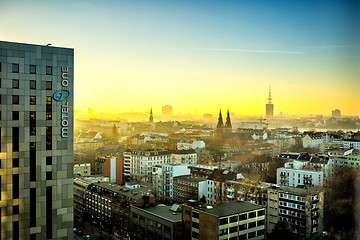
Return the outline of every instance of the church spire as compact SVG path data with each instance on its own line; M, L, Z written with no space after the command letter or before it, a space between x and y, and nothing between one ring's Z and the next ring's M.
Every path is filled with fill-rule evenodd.
M230 116L229 109L227 112L227 116L225 126L225 128L230 129L232 129L232 126Z
M218 121L217 125L217 129L223 128L224 127L221 111L221 109L220 109Z
M149 121L151 123L153 123L153 118L152 107L151 107Z

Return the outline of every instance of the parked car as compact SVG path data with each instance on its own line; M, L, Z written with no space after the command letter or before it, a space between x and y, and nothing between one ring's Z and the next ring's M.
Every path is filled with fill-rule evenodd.
M83 236L83 239L90 240L92 239L90 235L87 235Z

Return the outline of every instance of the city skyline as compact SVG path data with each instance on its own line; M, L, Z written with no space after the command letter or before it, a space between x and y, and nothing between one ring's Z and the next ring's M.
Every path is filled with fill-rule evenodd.
M78 0L61 2L36 0L31 2L23 1L1 1L0 6L0 26L3 30L1 40L70 47L75 49L75 108L85 112L89 105L97 112L117 113L135 111L148 112L151 104L154 108L154 115L160 111L160 107L167 104L174 106L174 113L191 114L218 113L219 108L243 115L265 115L265 105L267 101L269 84L271 85L275 116L282 112L286 114L317 114L330 115L332 110L340 109L343 115L359 116L360 102L357 91L360 87L360 70L356 68L360 60L360 39L358 2L345 2L304 1L300 2L276 1L251 2L247 1L226 2L210 1L187 1L177 2L155 1L139 1L135 3L128 1L108 1L102 2Z

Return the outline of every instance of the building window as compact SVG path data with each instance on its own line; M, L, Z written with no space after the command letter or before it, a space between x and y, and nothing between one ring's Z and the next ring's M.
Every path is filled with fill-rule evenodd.
M19 174L13 174L13 185L12 183L13 191L13 199L18 199L19 197Z
M219 236L226 235L228 234L228 228L224 228L226 229L219 230Z
M12 98L12 104L14 104L18 105L19 103L19 95L13 95Z
M46 120L51 120L52 118L52 97L47 96L46 99Z
M46 127L46 150L52 150L52 127Z
M246 213L244 214L240 214L239 217L240 220L244 220L247 219L247 214Z
M36 188L30 188L30 227L35 227L36 225Z
M265 234L265 230L263 229L257 231L257 236L261 236Z
M36 89L36 81L34 80L30 80L30 89Z
M264 225L265 221L266 220L260 220L258 221L257 222L257 226L261 226Z
M239 225L239 231L244 230L248 229L247 228L247 224L246 223L244 224Z
M199 217L199 213L197 212L193 212L192 214L192 218L193 217L198 219Z
M50 81L46 81L46 90L52 90L52 82Z
M14 221L13 224L13 240L19 240L19 221Z
M19 80L17 79L13 79L12 82L12 88L17 89L19 89Z
M46 75L52 75L52 66L46 66Z
M36 105L36 96L30 96L30 105Z
M46 157L46 165L52 165L52 157L50 156L48 157Z
M249 239L255 237L256 237L256 232L250 232L249 234L248 232L248 237Z
M199 223L196 222L192 222L192 227L199 229Z
M12 142L13 152L18 152L19 150L19 127L13 127L12 132L12 139L13 137Z
M192 232L192 238L199 239L199 233L196 232Z
M19 73L19 64L12 64L12 72L15 73Z
M34 142L30 142L30 181L36 181L36 143Z
M12 114L12 120L19 120L19 111L13 111Z
M262 210L258 211L258 216L264 216L265 214L265 210Z
M13 165L12 163L13 167L14 168L20 167L19 166L19 158L13 158Z
M36 65L30 65L30 74L36 74Z
M230 223L237 222L238 220L238 216L234 216L230 217Z
M30 111L30 135L36 135L36 112L34 111Z
M46 171L46 180L52 180L52 171L48 171L47 173Z
M246 232L245 234L243 234L239 235L239 240L244 240L248 239L247 236Z
M233 226L235 227L231 227L229 230L230 234L238 231L238 226Z
M256 217L256 212L250 212L249 214L249 218L253 218Z
M224 218L220 219L219 223L220 221L219 225L229 224L228 223L228 218Z
M19 206L17 205L15 206L13 206L13 214L19 214Z
M250 222L249 224L249 228L253 228L256 227L256 222Z

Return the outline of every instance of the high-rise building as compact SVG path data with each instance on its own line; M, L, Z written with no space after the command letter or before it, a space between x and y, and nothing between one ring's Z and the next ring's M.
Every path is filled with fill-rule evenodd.
M166 106L162 106L162 115L165 116L171 116L173 111L173 110L172 106L168 105L164 105Z
M1 193L0 197L1 219L1 239L73 239L73 233L73 93L73 76L74 68L73 57L74 53L73 49L27 44L0 41L0 108L1 118L0 122L1 142L0 162L1 166L0 173Z
M269 119L273 118L273 111L274 107L271 101L272 101L271 93L271 89L269 86L269 92L268 103L266 105L266 118Z
M336 109L332 111L332 117L337 118L341 118L341 111L338 109Z

